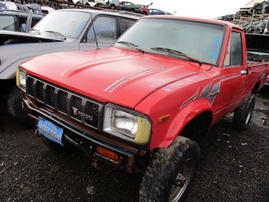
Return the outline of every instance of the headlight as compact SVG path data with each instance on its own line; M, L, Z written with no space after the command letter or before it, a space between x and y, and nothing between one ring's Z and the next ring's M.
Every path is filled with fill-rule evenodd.
M21 89L25 89L26 87L26 73L20 69L17 69L16 76L16 82L17 86L21 88Z
M110 104L105 107L103 130L103 131L135 143L140 144L145 144L149 141L150 137L151 129L151 123L148 118L144 115L122 108Z
M113 109L112 114L113 119L111 120L112 122L112 126L115 130L116 131L132 138L134 138L136 134L138 126L137 121L137 117L128 113L118 110Z

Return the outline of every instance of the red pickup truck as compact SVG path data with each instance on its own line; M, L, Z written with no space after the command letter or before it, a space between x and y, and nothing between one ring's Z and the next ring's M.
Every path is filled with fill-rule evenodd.
M140 171L144 174L139 193L139 201L182 201L186 197L195 177L199 163L199 146L194 140L196 136L204 135L209 131L211 126L222 119L228 114L234 113L233 124L236 129L243 130L248 129L255 102L255 94L264 84L268 75L268 62L264 62L258 50L252 51L248 61L246 37L242 29L238 26L225 21L188 18L173 16L148 16L142 18L123 34L113 46L104 50L82 51L63 53L54 53L36 57L20 65L17 71L17 84L21 90L24 114L26 113L36 121L37 127L36 132L46 138L63 146L71 144L80 148L88 154L96 166L100 163L106 163L131 173Z

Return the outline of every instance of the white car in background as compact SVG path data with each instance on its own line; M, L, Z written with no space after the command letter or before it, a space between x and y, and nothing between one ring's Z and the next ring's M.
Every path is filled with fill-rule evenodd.
M106 0L96 0L93 2L88 2L90 1L87 2L86 0L84 4L87 4L91 6L92 7L98 7L102 5L106 5ZM76 0L72 0L75 1L76 1ZM80 0L77 0L78 1Z
M16 70L19 64L33 57L49 53L86 50L93 50L106 48L114 44L117 38L131 26L141 17L125 14L100 10L86 9L58 9L47 15L35 25L29 33L1 30L0 31L0 95L8 95L8 110L10 114L16 117L20 114L16 109L21 106L16 100L21 98L18 89L15 84ZM27 120L20 116L20 122L27 121Z
M54 11L55 9L52 8L48 6L41 6L41 10L43 14L48 14Z

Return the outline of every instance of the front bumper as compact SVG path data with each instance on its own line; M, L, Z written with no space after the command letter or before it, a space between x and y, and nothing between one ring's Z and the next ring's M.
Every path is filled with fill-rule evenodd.
M133 172L133 163L136 156L141 156L144 152L144 150L140 150L110 137L108 137L88 127L81 125L75 121L70 119L59 113L56 113L48 108L40 108L34 101L29 98L24 94L22 94L22 102L24 110L27 114L38 122L40 116L41 117L49 121L64 130L62 140L64 144L68 142L72 144L86 152L90 158L92 160L96 163L100 161L131 173ZM107 156L103 155L98 152L100 148L110 152L114 154L117 158L112 159Z

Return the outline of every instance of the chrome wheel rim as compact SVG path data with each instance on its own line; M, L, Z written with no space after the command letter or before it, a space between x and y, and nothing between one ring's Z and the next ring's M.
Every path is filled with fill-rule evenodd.
M182 168L179 173L178 173L174 183L172 186L170 195L169 196L169 202L176 202L181 198L185 191L190 181L192 169L192 159L187 159L184 164Z
M255 105L252 105L247 115L246 121L245 123L247 126L250 121L252 114L254 106Z

